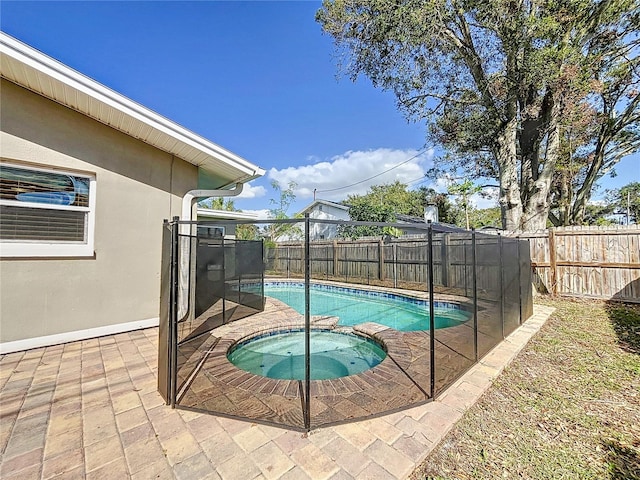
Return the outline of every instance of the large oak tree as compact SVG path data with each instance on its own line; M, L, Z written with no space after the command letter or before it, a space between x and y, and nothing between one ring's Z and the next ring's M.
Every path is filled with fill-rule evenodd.
M561 0L557 1L495 0L325 0L316 17L325 32L333 36L342 55L342 67L353 79L365 74L375 86L394 91L403 112L410 119L427 122L429 135L447 150L441 164L470 178L498 178L503 227L512 230L545 228L548 217L557 223L580 223L595 182L623 157L638 150L640 143L640 66L638 61L640 5L639 0Z

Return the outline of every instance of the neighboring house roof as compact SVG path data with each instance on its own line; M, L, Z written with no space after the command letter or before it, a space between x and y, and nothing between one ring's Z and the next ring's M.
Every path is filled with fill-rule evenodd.
M246 182L263 175L266 171L250 162L137 103L8 35L0 31L0 72L2 77L25 88L90 117L113 128L199 167L206 172L211 172L228 183Z
M219 210L210 209L202 208L197 208L197 217L200 218L221 219L230 220L257 220L258 218L257 214L253 213L249 213L233 211Z
M483 226L478 228L475 230L486 234L498 234L504 231L502 228L493 226Z
M435 231L442 232L462 232L466 231L465 229L452 225L437 222L433 222L432 226ZM426 223L424 218L420 217L401 214L396 214L396 218L399 223L420 224L424 225Z
M347 211L349 210L349 207L342 204L337 203L325 200L315 200L298 213L302 215L307 212L312 210L318 205L324 205Z
M348 212L350 206L325 200L316 200L310 204L298 213L301 215L311 210L318 205L326 205L340 209ZM425 219L421 217L402 214L395 214L397 223L418 224L425 225ZM464 229L456 226L447 224L434 222L432 223L434 231L445 232L461 232L465 231Z
M417 223L424 224L425 222L424 218L420 217L407 215L403 214L395 214L396 218L398 222L405 223Z

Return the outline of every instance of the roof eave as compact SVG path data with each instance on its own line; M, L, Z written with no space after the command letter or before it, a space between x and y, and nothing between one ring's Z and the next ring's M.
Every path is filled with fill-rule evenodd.
M118 93L4 33L0 31L1 75L6 79L123 132L155 147L173 154L186 161L229 180L229 183L246 182L264 175L265 170L216 144ZM84 110L66 99L62 93L65 87L70 89L78 95L98 102L102 108L98 108L96 113L92 113L89 104ZM27 82L29 74L36 79L43 75L51 80L52 85L48 90L39 82ZM10 60L18 61L24 72L14 72ZM125 117L118 122L112 121L114 111ZM144 131L145 135L135 135L135 130Z

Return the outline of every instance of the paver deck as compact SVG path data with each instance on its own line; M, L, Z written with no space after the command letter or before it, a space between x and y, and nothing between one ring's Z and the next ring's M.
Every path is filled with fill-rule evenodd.
M533 316L469 370L433 402L373 419L314 430L310 434L166 407L157 391L157 329L149 329L4 355L0 359L0 477L27 479L71 478L88 479L254 479L392 479L405 478L429 453L540 328L552 312L552 308L535 305Z

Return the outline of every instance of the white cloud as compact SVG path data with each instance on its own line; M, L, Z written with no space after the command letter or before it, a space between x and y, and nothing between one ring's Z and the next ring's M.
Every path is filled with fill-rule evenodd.
M328 161L322 161L302 166L285 168L280 170L273 168L269 170L268 177L279 182L285 188L291 182L295 182L297 186L294 192L298 199L313 198L313 190L317 189L317 198L338 201L344 200L348 195L365 194L370 186L398 182L409 183L421 178L432 165L433 150L421 154L415 150L396 150L381 148L376 150L362 151L350 151L332 158Z
M239 198L250 199L255 198L262 197L266 195L266 190L263 186L257 185L259 186L254 186L247 182L244 186L243 191L236 197Z
M470 203L476 208L481 209L492 208L498 206L499 188L495 187L484 187L481 193L471 194ZM456 179L451 175L445 175L438 178L427 187L432 188L438 192L445 193L448 191L448 187L456 183ZM449 198L450 202L455 202L457 196L452 194Z
M446 193L448 191L448 187L455 182L452 175L446 174L445 175L436 179L432 184L428 185L429 188L432 188L438 192L442 193Z
M482 194L475 194L471 196L471 200L477 209L481 209L492 208L498 206L499 188L495 187L487 187L482 190Z

